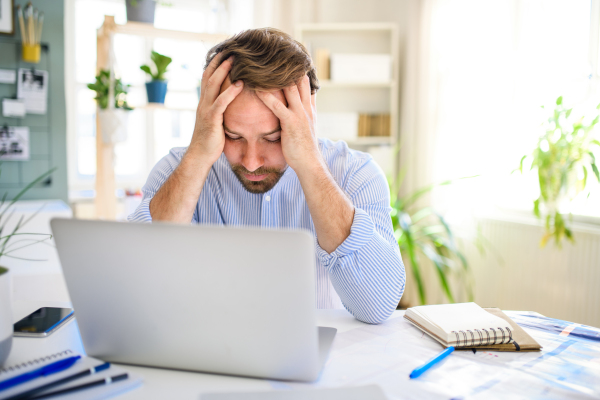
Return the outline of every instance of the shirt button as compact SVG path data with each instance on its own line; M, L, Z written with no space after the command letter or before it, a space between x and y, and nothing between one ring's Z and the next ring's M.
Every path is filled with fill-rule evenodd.
M265 195L265 200L268 201L270 201L271 198L268 194L266 197Z

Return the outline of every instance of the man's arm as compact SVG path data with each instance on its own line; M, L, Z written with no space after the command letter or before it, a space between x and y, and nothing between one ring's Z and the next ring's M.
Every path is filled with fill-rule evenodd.
M329 272L334 286L346 308L359 320L370 323L379 323L387 319L396 307L403 291L405 282L404 267L393 234L389 212L389 190L382 173L371 161L370 169L372 176L364 170L357 174L356 180L369 182L375 186L359 185L369 195L357 196L357 204L364 204L363 208L356 207L335 181L319 150L314 127L316 112L316 95L311 95L307 76L301 82L284 89L288 108L269 92L258 92L259 97L282 122L282 148L286 161L296 173L301 183L317 235L318 255Z
M152 219L185 223L189 223L192 219L197 202L211 167L223 151L225 140L223 125L223 114L227 106L243 90L243 83L239 80L219 94L221 86L229 73L232 65L232 59L225 60L219 67L221 54L217 54L204 72L202 80L201 96L196 115L196 122L191 142L179 165L150 201L149 209Z
M282 128L281 139L283 153L287 163L296 173L302 186L315 228L319 245L328 252L334 251L349 235L354 215L354 207L348 198L339 187L333 178L319 150L315 131L316 107L316 94L311 95L308 75L296 84L282 89L288 103L288 108L271 93L267 92L257 92L258 96L273 112L280 119Z

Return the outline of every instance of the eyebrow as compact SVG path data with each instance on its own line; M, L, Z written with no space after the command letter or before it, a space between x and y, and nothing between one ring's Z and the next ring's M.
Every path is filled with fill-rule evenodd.
M279 125L275 130L265 133L260 134L260 136L267 136L277 132L281 131L281 127ZM243 134L237 133L231 130L224 124L223 123L224 130L231 134L237 135L238 136L243 136Z

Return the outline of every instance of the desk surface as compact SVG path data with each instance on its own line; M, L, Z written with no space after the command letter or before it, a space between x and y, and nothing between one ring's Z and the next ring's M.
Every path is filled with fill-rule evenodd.
M382 325L367 325L356 320L344 310L318 310L318 325L335 327L339 330L331 354L320 379L312 384L275 381L130 366L123 367L144 377L144 385L117 398L121 399L198 399L201 393L229 391L255 391L301 389L379 384L390 399L445 399L458 397L479 399L502 398L600 398L600 330L546 318L535 313L507 312L545 347L542 352L516 353L458 351L420 378L413 380L408 379L410 371L438 353L442 347L401 318L404 312L398 311ZM22 276L14 280L14 321L19 319L41 306L70 306L61 275L45 276ZM15 338L8 365L67 349L84 352L75 319L46 339ZM50 289L39 291L41 287Z

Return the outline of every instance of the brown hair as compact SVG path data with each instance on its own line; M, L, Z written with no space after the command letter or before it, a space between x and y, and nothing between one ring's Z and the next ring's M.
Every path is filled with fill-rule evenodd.
M253 89L281 89L299 80L306 74L310 78L311 93L315 93L320 87L316 75L316 71L309 54L305 47L287 34L274 28L262 28L243 31L211 48L207 54L205 69L218 53L224 53L221 62L233 55L235 58L229 76L232 82L242 80L246 88Z

